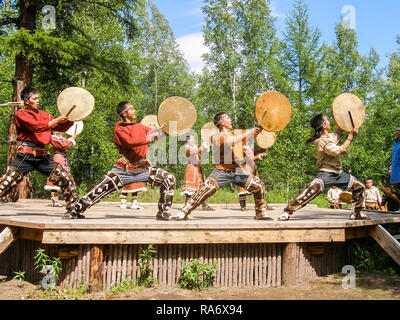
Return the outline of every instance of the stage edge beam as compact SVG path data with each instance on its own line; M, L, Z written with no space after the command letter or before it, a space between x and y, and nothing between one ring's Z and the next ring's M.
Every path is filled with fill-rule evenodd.
M398 265L400 265L400 244L383 226L379 225L378 225L371 229L370 234L387 253L395 260Z
M0 234L0 255L14 242L18 239L18 228L14 227L5 227L3 231Z
M279 243L302 242L344 242L346 239L345 234L345 230L340 228L328 229L291 229L233 230L229 229L213 230L43 230L42 243L47 244L146 244L150 243L155 244L184 244L219 243Z

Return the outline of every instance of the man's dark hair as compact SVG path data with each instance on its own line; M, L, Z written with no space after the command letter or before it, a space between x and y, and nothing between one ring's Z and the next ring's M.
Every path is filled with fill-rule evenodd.
M27 88L24 88L21 92L20 96L22 100L27 99L28 99L33 95L38 94L38 90L34 88L29 87L25 87Z
M221 119L224 115L228 115L227 114L226 112L219 112L221 113L217 113L214 117L213 122L215 126L219 127L219 123Z
M306 143L310 143L320 138L322 131L322 125L324 124L324 120L323 116L325 116L321 113L316 115L315 115L311 118L310 123L311 126L314 130L314 135L306 141Z
M122 113L125 111L126 107L127 104L131 104L130 103L129 101L123 101L119 103L116 108L117 114L123 118Z

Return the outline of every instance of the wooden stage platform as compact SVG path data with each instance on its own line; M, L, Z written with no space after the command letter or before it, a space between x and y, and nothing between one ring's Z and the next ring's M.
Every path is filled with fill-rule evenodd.
M290 285L308 281L322 275L339 272L348 259L346 249L346 240L373 236L396 259L396 243L387 242L387 235L400 233L400 214L367 213L372 219L368 221L348 221L349 210L320 209L311 204L295 213L289 222L276 222L285 204L270 204L275 210L269 211L274 221L254 221L254 205L248 203L248 211L242 212L238 204L210 205L217 210L212 212L197 210L193 211L188 221L159 221L155 219L157 204L144 204L146 210L119 209L119 203L101 202L85 212L86 219L72 220L61 220L65 208L51 208L49 200L21 200L15 203L0 204L0 230L3 242L0 238L0 274L11 275L15 271L26 271L28 280L41 278L33 268L33 251L39 247L45 248L50 256L60 256L63 260L63 274L60 281L61 285L75 287L83 282L89 282L93 290L107 289L126 278L136 280L139 274L138 262L141 249L153 244L157 251L152 266L153 277L161 284L176 285L184 262L197 258L206 263L216 262L218 266L215 282L215 286L271 286ZM181 208L183 204L174 204L172 214Z

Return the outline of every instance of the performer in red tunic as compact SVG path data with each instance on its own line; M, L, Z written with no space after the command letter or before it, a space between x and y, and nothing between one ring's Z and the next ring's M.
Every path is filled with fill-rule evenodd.
M117 113L122 117L123 121L117 123L114 129L114 141L119 151L123 156L117 160L112 170L108 172L102 181L78 201L74 206L74 211L80 214L98 202L107 195L127 185L137 182L146 182L153 186L155 185L160 187L160 197L158 205L158 212L156 218L160 220L171 220L169 210L172 205L175 187L175 177L164 170L160 168L152 167L146 158L148 151L148 145L155 140L165 135L161 129L152 129L139 123L135 123L135 110L133 106L130 102L124 101L117 105Z
M195 143L195 139L193 135L188 135L186 138L185 152L188 162L187 167L186 165L185 173L181 195L185 195L185 205L193 195L204 183L206 179L205 175L201 167L200 162L200 157L201 153L205 152L209 152L210 148L207 143L203 143L201 147L197 147ZM202 211L216 211L212 208L204 201L202 204Z
M70 171L69 166L67 155L67 150L76 144L76 135L67 139L63 137L63 133L59 131L53 131L52 139L51 144L52 150L54 154L53 161L58 163L62 165L65 170ZM51 201L53 207L63 207L58 201L58 192L61 191L59 187L54 185L48 178L45 188L44 186L45 190L51 191Z
M0 181L0 199L11 192L15 192L17 186L22 180L24 175L34 170L36 170L48 176L50 181L55 185L60 187L64 195L67 205L64 217L69 218L76 218L80 217L71 211L72 205L77 199L75 183L73 177L59 164L51 160L48 151L45 146L51 143L51 129L64 132L70 128L73 124L67 117L63 116L56 118L43 111L39 110L40 101L38 91L33 88L25 88L21 93L21 98L24 102L26 109L19 110L15 116L15 121L18 135L16 140L22 142L18 148L16 157L7 168L6 172Z

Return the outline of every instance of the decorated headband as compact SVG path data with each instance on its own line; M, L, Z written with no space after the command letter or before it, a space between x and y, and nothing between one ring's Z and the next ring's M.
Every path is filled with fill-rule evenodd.
M127 107L124 109L119 113L117 114L120 115L124 112L128 111L130 109L134 107L132 106L128 107Z
M225 120L225 118L229 117L228 113L227 115L226 113L225 115L221 117L219 121L217 122L216 126L218 126L221 122Z

